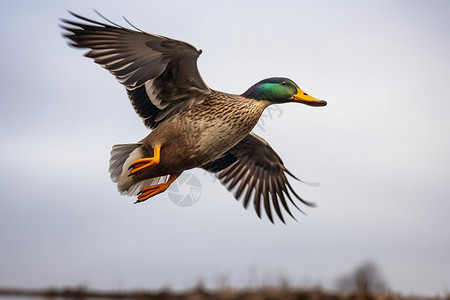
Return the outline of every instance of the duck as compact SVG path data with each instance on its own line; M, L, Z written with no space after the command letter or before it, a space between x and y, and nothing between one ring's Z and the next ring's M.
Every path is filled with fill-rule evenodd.
M315 203L304 200L295 192L286 175L298 180L285 166L281 158L265 140L252 132L265 108L272 104L299 103L316 107L328 105L326 101L315 98L300 89L298 85L288 78L274 77L261 80L240 95L225 93L209 88L202 79L197 66L197 60L202 52L186 42L144 32L127 21L133 29L116 24L99 14L105 21L99 22L69 11L72 19L61 19L60 27L64 30L63 34L70 46L88 50L84 55L110 72L124 87L134 109L151 133L137 143L117 144L112 147L109 169L110 176L122 195L137 196L138 204L165 191L184 171L197 168L213 173L238 200L242 199L243 206L247 209L251 201L258 218L262 216L261 209L262 205L269 220L274 223L273 209L280 220L285 223L283 212L296 219L289 206L293 206L302 212L296 202L300 202L307 206L315 206Z

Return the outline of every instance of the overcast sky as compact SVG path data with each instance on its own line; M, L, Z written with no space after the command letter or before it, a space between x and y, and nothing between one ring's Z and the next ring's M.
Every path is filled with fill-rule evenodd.
M450 1L358 1L120 1L12 1L0 1L0 137L1 141L0 160L0 286L37 287L86 285L93 288L184 288L194 285L201 277L208 286L217 286L226 278L236 287L274 283L282 276L287 277L292 285L334 287L335 279L368 259L376 262L393 291L431 295L448 293L450 289L450 137L449 99L450 61ZM68 10L99 20L92 9L96 9L112 20L125 25L124 16L142 30L186 41L204 51L197 62L204 81L213 89L239 94L261 79L276 76L287 76L311 95L328 101L328 106L317 108L292 103L271 108L254 131L267 140L283 159L288 169L305 181L321 183L317 188L292 181L297 194L319 205L315 208L305 208L306 216L296 212L299 221L273 225L265 218L259 220L253 210L246 211L218 181L201 170L190 170L187 175L200 179L202 193L198 202L188 208L173 205L166 193L134 206L135 199L120 195L108 175L109 152L113 144L137 142L149 133L134 112L123 88L109 73L82 55L84 51L68 48L58 26L59 18L70 18Z

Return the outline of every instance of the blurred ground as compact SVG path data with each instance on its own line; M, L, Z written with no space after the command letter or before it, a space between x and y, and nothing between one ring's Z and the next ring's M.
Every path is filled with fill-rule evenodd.
M443 299L450 300L450 296L442 297L429 297L405 296L388 293L377 295L366 293L358 293L342 294L326 292L319 289L313 290L302 290L280 289L263 288L255 290L234 290L230 289L215 291L208 291L200 287L184 292L172 292L167 290L163 290L155 292L149 291L112 292L98 291L90 291L84 288L64 289L29 290L7 289L0 289L0 299L5 296L9 299L16 297L20 299L31 299L32 297L52 299L56 298L63 299L128 299L157 300L186 299L195 300L218 299L228 299L273 300L277 299L296 300L378 300L408 300Z

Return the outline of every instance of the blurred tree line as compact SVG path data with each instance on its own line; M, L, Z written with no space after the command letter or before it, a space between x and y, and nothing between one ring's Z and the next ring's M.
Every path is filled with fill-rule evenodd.
M356 267L354 271L353 271L348 274L343 275L336 280L336 285L337 289L341 292L353 293L354 292L366 294L380 294L388 292L388 286L387 282L384 277L375 263L371 261L368 261L363 263Z

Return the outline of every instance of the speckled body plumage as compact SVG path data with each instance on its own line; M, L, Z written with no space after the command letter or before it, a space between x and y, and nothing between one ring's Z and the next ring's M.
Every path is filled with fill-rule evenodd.
M215 91L213 91L204 102L178 114L172 117L160 125L141 141L143 157L152 157L154 147L162 143L161 156L168 158L141 175L136 176L136 181L169 174L177 174L185 170L202 166L218 158L240 141L250 132L257 123L264 109L271 103Z

